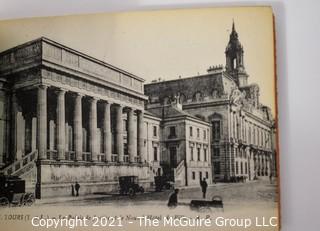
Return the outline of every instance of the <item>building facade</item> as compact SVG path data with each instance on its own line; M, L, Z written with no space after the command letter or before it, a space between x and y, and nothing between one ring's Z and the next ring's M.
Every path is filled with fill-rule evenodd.
M210 132L211 128L210 124L182 110L182 106L177 99L176 101L164 106L163 105L155 104L147 105L146 110L161 118L161 165L163 173L166 177L175 182L175 186L183 186L200 185L200 179L206 178L209 184L212 182L212 171L210 149Z
M124 175L138 175L141 184L148 188L153 180L153 174L158 173L159 164L149 157L149 145L159 145L159 139L155 137L148 137L147 128L150 121L159 127L159 119L152 117L145 116L144 101L148 98L144 95L143 84L143 79L45 38L41 38L5 51L0 54L1 96L1 126L0 159L1 173L7 175L15 175L27 179L27 187L35 187L37 197L48 196L70 195L71 184L77 181L81 184L82 193L117 190L118 184L118 177Z
M147 108L156 105L159 107L165 107L171 104L177 100L182 104L182 110L186 113L190 114L210 124L211 148L212 174L214 180L223 181L236 181L240 179L245 179L252 180L260 177L269 176L275 165L275 159L272 142L274 123L270 108L260 103L259 98L259 86L256 84L248 84L248 77L244 65L244 52L233 23L229 41L225 51L226 59L226 63L225 68L221 65L209 67L207 74L198 76L167 81L154 81L150 84L145 84L145 93L149 98Z

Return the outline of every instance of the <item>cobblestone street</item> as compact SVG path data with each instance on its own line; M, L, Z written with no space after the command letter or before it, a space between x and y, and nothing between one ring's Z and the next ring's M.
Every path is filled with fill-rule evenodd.
M254 222L256 218L269 220L272 217L278 217L277 200L278 195L276 185L264 180L244 183L219 183L208 187L207 200L211 200L213 196L218 195L223 198L224 210L212 208L203 210L192 210L189 206L191 200L203 198L200 187L188 188L181 188L179 195L179 205L174 209L168 208L167 204L168 196L171 191L155 192L146 192L143 194L137 194L135 198L131 199L127 196L122 196L115 194L98 193L93 195L88 195L82 196L80 191L80 197L49 198L36 201L35 205L28 207L13 207L2 210L3 216L6 214L27 214L27 218L38 217L50 218L79 217L88 217L89 220L95 217L111 217L123 219L124 227L136 227L140 230L149 230L149 227L140 227L136 217L147 216L151 219L161 219L168 216L177 218L183 216L185 216L196 219L197 217L214 219L218 217L225 219L249 219ZM207 230L240 230L238 229L229 229L229 226L221 227L211 226ZM7 221L10 227L20 224L15 222ZM270 226L263 230L273 231L278 229ZM256 231L257 227L253 224L248 230ZM99 230L105 230L105 227L95 227ZM31 227L29 220L26 227Z
M277 197L278 196L277 189L275 184L271 184L267 181L260 180L246 183L219 183L208 187L206 199L209 200L216 195L221 196L226 207L231 206L252 205L264 204L269 207L275 205L278 200ZM98 193L94 195L82 196L78 198L74 197L64 198L54 198L37 201L37 204L57 206L95 206L114 205L121 206L144 205L166 205L168 197L171 192L170 190L159 192L146 192L143 194L137 194L135 198L131 199L127 196L121 196L117 194ZM202 195L200 187L184 188L180 189L179 198L179 202L188 203L194 199L202 199Z

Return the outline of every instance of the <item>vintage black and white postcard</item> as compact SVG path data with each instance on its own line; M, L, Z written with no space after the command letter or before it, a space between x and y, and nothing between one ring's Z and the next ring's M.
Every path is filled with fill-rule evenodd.
M151 230L199 229L210 230L280 230L279 206L277 128L274 19L271 7L234 7L112 13L24 19L0 21L0 229L17 230Z

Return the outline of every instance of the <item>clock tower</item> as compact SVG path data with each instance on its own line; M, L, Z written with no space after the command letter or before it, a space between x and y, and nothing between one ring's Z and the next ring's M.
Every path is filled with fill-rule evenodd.
M238 38L238 34L235 29L235 25L233 21L232 27L232 31L230 35L229 41L225 51L226 59L226 72L231 75L239 87L242 87L247 85L248 74L246 73L244 65L244 51L242 46Z

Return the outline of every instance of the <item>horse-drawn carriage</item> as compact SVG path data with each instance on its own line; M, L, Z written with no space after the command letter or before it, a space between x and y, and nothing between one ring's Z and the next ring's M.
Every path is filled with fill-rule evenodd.
M25 181L19 178L20 177L10 176L0 176L0 207L17 206L21 206L25 205L29 206L33 204L35 200L35 197L33 193L31 193L25 192Z

